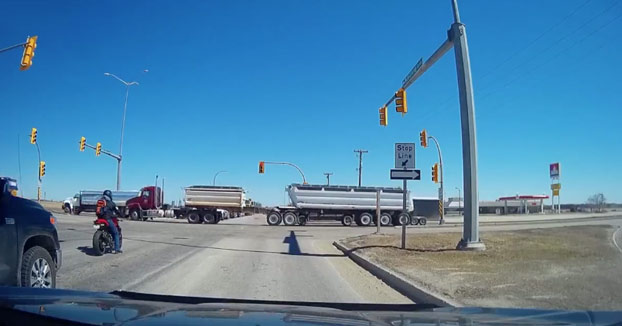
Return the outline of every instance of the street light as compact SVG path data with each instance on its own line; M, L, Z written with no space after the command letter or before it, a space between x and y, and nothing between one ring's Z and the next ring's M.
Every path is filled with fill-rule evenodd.
M228 173L228 171L222 170L217 172L216 172L213 178L213 184L215 187L216 177L221 173Z
M460 188L456 187L455 188L457 191L458 189L458 194L459 208L458 213L459 211L459 215L462 215L461 210L462 210L461 201L461 192Z
M117 190L120 190L121 169L122 155L123 143L125 123L126 116L127 104L129 93L129 87L133 85L139 85L139 83L134 81L130 82L127 82L113 74L107 72L103 74L106 76L110 76L114 78L123 83L126 87L126 94L125 98L123 116L122 121L122 125L120 143L119 155L117 173Z

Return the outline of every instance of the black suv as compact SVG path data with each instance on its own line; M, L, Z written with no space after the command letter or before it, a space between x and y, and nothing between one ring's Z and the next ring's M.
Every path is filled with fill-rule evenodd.
M15 196L17 192L17 184L14 179L0 177L0 286L14 286L55 288L56 282L56 272L61 266L62 256L57 232L55 226L56 220L53 215L36 202Z

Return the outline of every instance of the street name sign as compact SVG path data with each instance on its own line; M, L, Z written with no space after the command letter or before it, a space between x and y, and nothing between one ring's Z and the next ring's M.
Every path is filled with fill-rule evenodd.
M396 180L420 180L420 170L412 169L391 169L391 179Z
M416 64L406 76L403 80L403 85L406 85L410 80L417 72L422 67L423 63L423 58L420 58L418 62Z
M395 169L415 169L415 143L395 143Z

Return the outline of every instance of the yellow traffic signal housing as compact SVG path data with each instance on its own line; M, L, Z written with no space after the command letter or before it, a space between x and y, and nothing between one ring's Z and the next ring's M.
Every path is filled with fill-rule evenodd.
M437 163L435 163L432 168L432 181L434 181L436 183L440 182L439 181L439 164Z
M428 146L428 141L427 132L424 128L420 133L420 140L421 146L425 148L426 147Z
M96 156L99 156L101 153L101 143L98 142L96 146L96 148L95 152Z
M35 144L37 140L37 130L36 128L32 128L31 132L30 141L31 144Z
M264 173L265 169L265 163L264 161L260 161L259 164L259 173L262 174Z
M86 138L85 137L81 137L80 144L80 148L79 146L80 151L84 151L85 147Z
M387 126L388 124L388 108L385 106L383 106L383 107L379 109L380 123L381 126Z
M400 88L395 94L396 100L395 98L396 108L396 112L400 112L403 114L407 113L407 106L406 91L402 88Z
M25 45L24 46L24 50L20 65L20 70L24 71L25 70L29 69L32 64L32 59L34 56L34 51L36 47L37 36L33 36L28 38Z
M40 177L43 177L45 175L46 171L46 165L45 161L40 161L39 174Z

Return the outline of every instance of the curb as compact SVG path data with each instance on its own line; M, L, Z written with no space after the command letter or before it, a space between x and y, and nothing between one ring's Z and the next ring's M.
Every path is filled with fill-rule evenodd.
M332 243L333 245L360 266L372 274L380 279L388 285L416 303L433 304L439 306L445 306L460 307L461 305L438 294L427 291L408 281L404 278L378 264L372 263L369 259L362 255L353 251L344 245L336 241Z

